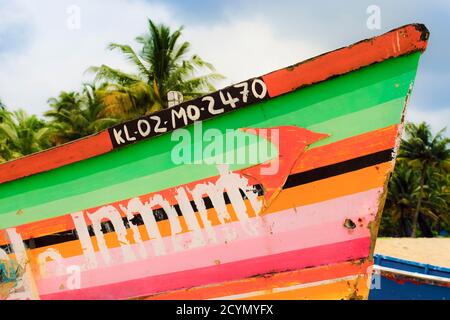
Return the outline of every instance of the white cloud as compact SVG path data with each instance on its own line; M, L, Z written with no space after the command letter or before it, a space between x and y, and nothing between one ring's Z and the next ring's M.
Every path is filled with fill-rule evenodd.
M106 51L106 45L110 42L135 44L134 38L146 31L147 26L146 17L151 17L154 21L166 23L174 28L184 24L183 17L175 17L173 8L165 4L152 4L142 0L123 1L119 0L103 1L73 0L56 1L48 0L35 1L19 0L14 2L3 2L0 6L0 98L11 108L23 108L32 113L41 114L47 107L47 98L58 95L61 90L78 90L82 82L90 79L82 74L88 66L106 64L125 70L130 70L129 66L119 53ZM218 86L230 84L293 64L321 53L329 49L325 38L319 43L302 34L297 37L281 32L277 23L266 16L259 14L234 15L224 12L224 17L216 22L209 20L203 24L199 22L185 26L184 39L192 43L192 53L197 53L206 60L214 64L218 71L228 78ZM449 125L450 109L430 110L425 105L409 107L407 120L414 121L426 120L436 129ZM81 30L70 30L67 26L67 21L70 17L66 9L72 5L79 6L81 15ZM12 47L7 51L2 43L2 38L8 30L23 32L24 28L29 32L27 36L16 38L25 43L12 43ZM11 41L11 36L5 39Z
M146 17L150 17L155 21L166 23L175 28L184 23L175 20L168 6L152 4L138 0L125 2L117 0L105 2L87 1L54 1L48 0L32 2L23 0L2 6L2 12L17 12L17 21L23 22L25 18L30 26L32 41L23 51L0 52L0 96L10 108L25 108L28 112L40 114L47 108L46 101L51 96L55 96L62 90L77 90L82 82L90 79L82 74L91 65L106 64L129 71L129 67L119 53L109 52L105 49L109 41L134 44L134 38L146 31L147 24ZM218 86L227 85L251 77L260 75L285 66L295 63L319 53L319 48L297 41L277 38L268 24L254 17L243 20L221 20L220 24L186 27L184 33L184 39L192 43L192 53L196 53L215 65L219 72L228 78ZM79 6L81 15L81 30L70 30L67 26L67 21L71 16L65 11L72 5ZM14 23L10 18L8 23Z
M123 1L115 0L106 2L81 0L77 1L53 1L49 0L37 1L21 0L5 4L0 8L5 15L9 12L15 12L20 21L26 20L30 26L31 42L24 50L0 52L0 98L11 108L25 108L28 112L41 114L46 108L46 101L51 96L55 96L62 90L76 90L80 88L82 82L90 79L82 74L91 65L107 64L125 69L129 68L119 54L108 52L105 47L109 42L132 43L135 37L145 32L147 24L146 17L150 16L156 20L166 23L170 23L170 15L167 8L161 5L148 4L141 1ZM66 11L72 4L80 7L80 29L71 30L67 26L67 20L71 17ZM4 28L7 22L1 21ZM13 23L10 18L8 22Z
M322 52L321 48L312 44L303 42L300 39L296 41L278 38L273 31L268 23L257 18L252 20L248 19L228 22L213 26L198 26L185 29L186 38L191 42L193 47L197 53L214 64L218 71L227 76L226 83L231 84L251 77L258 76L285 67L316 55Z
M431 110L423 108L419 108L415 106L409 106L407 112L406 117L406 121L417 123L424 121L431 125L433 132L435 132L449 126L450 112L450 107L442 109L435 110ZM446 132L449 132L449 127Z

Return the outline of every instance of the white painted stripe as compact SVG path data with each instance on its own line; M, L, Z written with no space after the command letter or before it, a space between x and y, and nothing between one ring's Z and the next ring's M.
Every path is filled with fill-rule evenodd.
M295 285L286 287L282 287L265 290L254 291L246 293L239 294L226 296L222 297L207 299L210 300L233 300L253 297L266 294L273 293L277 293L290 291L299 289L312 287L330 284L337 282L352 280L358 279L357 278L362 275L353 275L349 276L338 278L319 281L302 284Z
M407 276L424 279L437 281L441 282L450 283L450 278L447 278L436 276L424 274L413 272L406 271L392 268L375 265L374 264L373 269L376 270L383 271Z

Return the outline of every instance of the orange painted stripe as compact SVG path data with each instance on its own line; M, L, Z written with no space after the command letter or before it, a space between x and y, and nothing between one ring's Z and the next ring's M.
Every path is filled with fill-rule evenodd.
M290 208L319 202L383 186L388 173L392 168L391 162L387 162L382 164L366 168L325 179L283 190L272 203L268 209L262 214L270 214ZM29 250L30 258L33 265L37 260L37 255L49 248L53 248L59 251L64 258L83 254L78 240L74 240L59 244ZM113 233L108 233L104 235L108 248L114 248L120 246L117 236ZM171 235L169 220L158 221L158 226L162 236L167 236ZM212 208L207 211L213 225L219 224L215 210ZM149 239L144 225L138 226L143 242ZM232 222L236 220L235 212L230 204L227 207L232 217ZM133 244L132 231L127 228L127 239ZM91 237L95 251L98 251L96 237ZM179 217L183 230L187 230L183 217ZM196 215L201 227L203 227L199 214ZM249 211L252 207L247 203Z
M422 25L413 24L398 28L379 36L312 58L299 64L270 73L262 77L267 86L270 97L274 97L291 91L323 81L336 76L341 75L384 60L404 55L418 51L425 51L429 34L427 29Z
M366 261L361 264L352 261L330 265L293 271L272 274L217 284L205 287L198 287L190 289L179 290L156 295L145 298L147 300L173 300L208 299L228 296L256 291L307 283L330 279L338 278L356 274L364 274L372 263Z
M39 254L50 248L56 249L65 258L82 255L82 249L79 240L74 240L28 250L28 254L32 265L37 263ZM115 248L120 246L117 236L114 232L107 233L103 235L108 248ZM171 235L171 229L169 220L157 221L161 236L166 237ZM215 209L212 208L207 210L207 214L212 225L215 226L220 224ZM138 228L141 235L142 241L147 241L150 239L144 225L140 225ZM180 216L179 219L182 230L180 234L189 231L186 223L184 217ZM237 221L237 217L232 206L230 205L226 205L230 214L231 219L229 222ZM126 237L130 244L134 244L135 243L133 234L131 229L126 229L127 234ZM95 252L99 251L96 236L92 236L91 241ZM196 213L197 219L201 228L204 228L200 215ZM249 213L251 213L252 208L248 201L245 201ZM2 240L6 240L6 237Z
M398 131L398 125L394 125L388 127L373 131L346 139L324 146L308 150L300 157L292 171L293 174L344 161L376 152L392 148L394 147ZM22 236L24 240L34 237L47 235L74 229L73 222L69 214L62 216L18 226L17 230ZM0 230L0 245L8 243L4 230ZM159 192L164 197L174 198L164 191ZM333 157L328 156L332 153Z
M2 183L53 169L62 166L76 162L108 152L113 149L108 131L103 131L98 134L91 136L87 138L78 140L41 152L20 158L16 160L10 161L0 165L0 183Z
M337 163L363 156L380 151L386 150L394 148L398 132L398 125L393 125L388 127L372 131L371 132L355 136L330 144L308 150L300 157L292 171L292 173L298 173Z
M369 291L367 284L367 275L363 275L355 280L347 280L305 288L283 292L269 293L242 299L243 300L339 300L343 299L347 300L352 299L367 299Z

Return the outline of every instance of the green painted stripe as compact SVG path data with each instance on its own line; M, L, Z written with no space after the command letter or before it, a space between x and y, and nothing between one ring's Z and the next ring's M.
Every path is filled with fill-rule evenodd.
M176 165L152 174L137 175L136 179L130 180L126 173L129 168L125 167L115 172L106 171L100 172L95 176L96 180L92 181L91 177L84 177L66 182L11 196L2 208L4 210L9 207L11 211L2 214L0 221L0 230L7 221L26 223L31 216L34 221L50 217L57 216L62 212L67 213L75 212L82 209L94 207L99 204L109 203L132 197L165 189L198 180L218 175L216 164L206 164L212 158L206 158L204 162L198 164ZM220 153L214 156L218 159L226 159L227 154L242 155L246 153L246 157L238 158L242 161L230 165L230 169L235 171L268 161L278 156L277 147L267 140L259 136L243 132L239 130L234 135L243 142L237 149L230 146L225 146L225 154ZM137 170L150 165L149 159L144 158L139 161L134 162ZM112 174L116 176L118 182L106 186L102 183ZM266 151L253 158L248 155L251 150L261 150ZM163 153L160 158L167 158L163 161L172 163L169 153ZM88 183L90 188L84 193L80 193L79 188ZM26 202L27 207L21 206L18 210L16 204ZM242 137L253 137L253 139L242 139ZM160 160L153 157L151 161ZM60 197L62 192L65 197ZM21 214L17 215L19 209ZM123 175L124 180L120 180Z
M405 104L405 99L401 98L371 108L327 121L309 126L307 129L317 132L327 132L330 136L313 144L310 148L313 148L329 144L335 142L357 135L365 133L400 123Z
M26 223L115 201L216 175L216 169L212 167L191 166L187 168L183 166L174 167L170 160L170 150L176 142L170 142L170 136L166 135L149 140L94 158L31 177L0 185L0 206L2 214L0 228ZM406 93L415 74L415 69L419 55L415 55L394 59L284 96L208 121L204 122L204 129L217 128L223 132L226 128L253 127L262 127L282 125L297 125L319 132L330 133L331 137L315 145L322 145L387 126L399 122ZM20 208L26 213L19 216L15 214ZM381 82L375 80L391 77Z
M389 101L392 96L388 97L389 92L394 92L398 97L405 96L409 81L403 86L394 90L379 91L375 95L370 91L375 88L367 85L374 84L378 89L377 80L391 78L396 74L400 77L406 72L412 78L411 70L415 70L418 54L409 56L395 59L313 86L246 109L204 122L204 129L217 128L223 131L227 128L234 128L283 125L311 125L311 121L307 123L294 123L294 117L289 113L297 111L307 106L313 106L309 109L302 111L301 118L312 117L318 117L316 122L322 122L335 109L344 114L365 107L370 107L379 103ZM146 173L136 167L128 167L140 159L158 156L149 169L153 172L164 170L173 165L160 155L174 145L170 143L170 135L165 135L135 144L131 150L127 148L120 149L103 156L90 159L27 178L0 185L0 199L29 190L37 189L48 185L50 180L52 184L63 183L70 180L75 180L81 176L88 176L96 173L114 168L121 171L124 165L131 169L127 174L141 175ZM367 96L378 100L365 106L351 92L367 87L368 91ZM348 105L344 103L341 96L345 93L349 94ZM330 99L333 95L342 99L337 103ZM111 175L110 180L104 180L105 184L112 183L115 176ZM397 83L394 78L386 88L392 89L392 82ZM365 98L366 93L358 91ZM320 103L325 100L329 103ZM319 113L316 108L321 108Z
M3 214L0 223L0 229L53 217L97 206L102 204L109 203L139 195L165 189L177 185L217 175L217 169L213 166L197 165L180 166L136 179L89 192L44 203L26 209L23 214L18 216L15 211ZM380 125L385 127L399 122L404 103L404 99L397 99L395 103L391 102L375 107L315 125L317 132L329 132L336 130L338 136L326 139L338 141L354 135L355 132L363 133L378 129Z

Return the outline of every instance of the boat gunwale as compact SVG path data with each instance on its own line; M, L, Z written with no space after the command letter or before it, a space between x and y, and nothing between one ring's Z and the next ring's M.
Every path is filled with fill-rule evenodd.
M385 277L393 279L398 279L404 281L415 282L419 282L425 283L436 286L450 287L450 279L448 278L419 273L414 272L410 272L398 269L391 268L385 267L381 267L377 265L374 265L373 268L374 271Z
M372 38L362 40L345 47L333 50L308 59L293 65L274 71L262 76L249 79L262 79L268 87L268 100L293 91L320 83L331 79L386 60L426 50L429 31L423 24L408 24ZM107 153L121 147L114 147L112 141L110 133L110 129L147 117L143 116L136 119L127 121L94 134L57 146L12 160L0 164L0 184L2 184L61 167ZM303 69L313 67L317 63L331 65L330 69L324 73L306 74ZM365 61L356 64L350 59L354 54L362 51L367 56ZM347 64L329 63L337 59L343 59ZM202 99L202 97L187 102L191 102ZM152 114L156 116L165 110ZM224 113L205 120L221 116ZM226 88L215 91L220 92ZM305 74L310 79L305 79ZM403 41L401 47L399 41ZM384 50L379 50L381 46ZM150 139L156 136L146 138Z
M429 270L432 270L447 273L449 274L448 278L450 278L450 268L426 263L418 262L410 260L398 258L390 256L378 254L375 254L374 257L375 264L386 267L383 265L383 261L391 262L400 264L406 267L411 266L416 268L420 268L424 269L423 275L424 274L428 274ZM412 270L404 269L406 271L410 271Z

